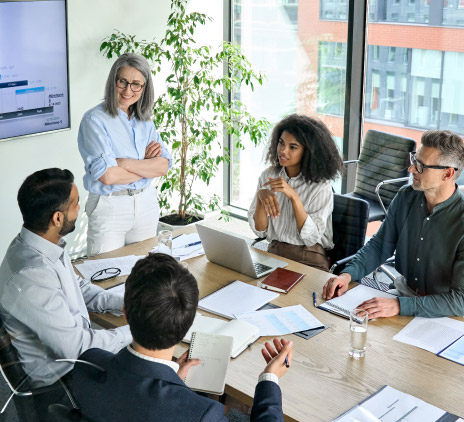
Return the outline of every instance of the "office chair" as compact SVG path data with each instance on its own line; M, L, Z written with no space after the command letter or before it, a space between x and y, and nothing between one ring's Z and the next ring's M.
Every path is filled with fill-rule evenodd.
M51 404L48 409L49 416L51 422L88 422L88 419L85 418L78 409L68 407L61 404Z
M61 388L64 388L69 398L72 405L76 404L71 393L65 384L61 382L57 385L36 388L32 388L29 375L26 375L23 369L16 350L12 343L10 335L7 332L2 321L0 319L0 370L4 379L11 391L11 393L2 407L0 413L3 413L13 398L15 405L19 420L22 422L35 422L37 419L32 396L44 393Z
M367 130L358 160L345 161L344 164L357 163L355 187L353 192L345 194L345 196L363 199L367 201L370 205L368 222L381 221L385 218L386 210L399 189L408 179L409 155L415 148L415 143L413 139L374 130Z
M56 404L51 404L48 408L48 412L49 418L51 422L90 422L81 412L76 406L72 407L71 408L59 403L54 403ZM106 376L106 370L100 366L91 362L79 359L58 359L57 362L70 362L76 365L86 365L88 369L94 371L103 377Z
M330 273L337 274L341 272L348 262L352 260L357 251L364 245L369 214L369 204L366 200L358 198L334 193L334 208L332 218L334 248L328 252L330 263Z

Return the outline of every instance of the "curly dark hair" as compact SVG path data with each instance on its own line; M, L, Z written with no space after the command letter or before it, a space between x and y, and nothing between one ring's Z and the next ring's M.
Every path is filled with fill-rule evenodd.
M277 168L281 168L277 155L277 146L282 133L285 131L291 134L304 148L301 164L301 173L307 183L309 181L317 183L322 181L335 179L342 171L343 162L330 132L326 125L322 122L313 118L304 115L292 114L277 123L272 132L269 148L265 159L273 166Z

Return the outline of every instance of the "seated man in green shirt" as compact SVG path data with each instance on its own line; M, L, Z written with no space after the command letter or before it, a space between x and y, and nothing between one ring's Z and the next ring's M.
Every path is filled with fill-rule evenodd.
M416 153L411 153L411 164L408 170L413 176L412 185L400 189L389 207L385 220L377 233L356 255L354 259L339 276L329 279L323 288L323 297L327 299L341 295L346 291L351 280L359 280L379 266L395 253L395 269L404 276L405 283L398 299L376 298L364 302L357 307L368 311L369 319L399 315L412 315L426 317L438 317L455 315L464 316L464 196L457 187L455 182L464 168L464 142L459 136L448 131L428 131L423 134L420 147Z

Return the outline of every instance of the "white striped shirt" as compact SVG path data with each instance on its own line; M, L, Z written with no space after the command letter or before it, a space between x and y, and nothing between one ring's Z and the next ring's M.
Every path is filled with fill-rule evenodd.
M297 177L288 178L284 168L278 169L274 167L269 167L260 176L257 191L263 188L264 183L268 182L270 177L274 178L282 177L298 194L308 215L303 227L299 233L291 201L282 192L276 192L280 209L280 216L275 219L268 217L268 228L263 231L256 230L254 218L257 201L257 193L254 198L248 212L248 220L251 228L257 236L264 237L269 241L275 240L295 245L302 245L311 246L317 243L321 244L325 249L333 249L332 215L333 207L333 194L330 180L318 183L306 182L301 173Z

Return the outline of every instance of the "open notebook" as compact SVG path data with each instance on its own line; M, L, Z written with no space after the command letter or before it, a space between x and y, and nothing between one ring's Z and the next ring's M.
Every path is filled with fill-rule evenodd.
M199 314L196 314L194 322L183 339L183 341L190 344L192 333L196 331L229 336L233 337L233 346L231 355L234 359L251 344L259 338L259 330L256 326L245 321L235 319L230 321L226 321L216 318L207 317Z
M365 301L375 297L392 298L397 298L397 296L388 293L363 285L359 285L349 290L344 294L338 297L336 297L318 306L319 308L346 318L350 318L350 311L354 309Z
M214 334L199 332L192 333L188 359L200 359L201 363L190 368L185 382L187 386L194 390L208 393L221 395L224 391L226 376L231 354L233 341L232 337Z

